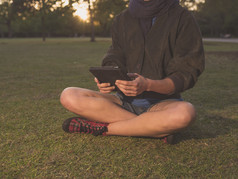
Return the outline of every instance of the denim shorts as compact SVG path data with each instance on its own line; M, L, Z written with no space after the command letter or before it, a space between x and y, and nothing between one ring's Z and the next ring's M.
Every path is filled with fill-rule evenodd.
M183 99L182 98L176 99L168 99L164 100L148 98L144 99L133 99L132 101L128 101L124 99L122 95L118 93L116 93L115 96L121 101L122 107L123 108L128 111L133 113L137 115L139 115L145 112L146 112L155 105L161 102L171 100L179 101L183 101Z

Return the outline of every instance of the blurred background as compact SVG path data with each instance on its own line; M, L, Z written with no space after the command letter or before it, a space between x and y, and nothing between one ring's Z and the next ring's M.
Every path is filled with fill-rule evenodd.
M123 137L95 137L91 135L66 135L61 128L64 119L72 117L72 113L63 108L59 100L62 90L72 85L94 90L98 89L88 69L92 66L100 66L103 57L111 44L110 31L112 22L116 15L128 6L129 0L0 0L0 179L31 178L80 178L107 178L111 179L118 178L178 178L233 179L238 178L238 92L238 43L229 43L205 41L204 45L206 60L206 69L199 79L197 85L192 89L183 93L183 99L190 102L196 106L197 119L191 127L175 136L175 146L163 145L158 139ZM201 29L203 37L213 37L207 39L227 41L238 40L238 0L180 0L180 4L192 12L197 20Z
M0 38L23 37L42 37L43 41L47 37L81 37L90 36L93 42L95 36L106 37L110 37L110 27L115 16L123 10L128 7L129 0L0 0ZM221 37L223 38L238 37L238 0L180 0L180 4L192 12L197 20L204 37Z

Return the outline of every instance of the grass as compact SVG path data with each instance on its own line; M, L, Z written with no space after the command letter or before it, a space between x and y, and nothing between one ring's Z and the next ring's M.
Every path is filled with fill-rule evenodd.
M238 44L220 43L213 43L205 42L206 58L206 69L200 78L196 86L183 94L184 99L189 101L196 106L198 114L197 121L187 130L179 133L176 138L176 144L171 146L162 144L161 141L155 139L124 137L96 137L89 135L72 135L62 132L61 125L64 119L73 116L59 104L59 96L62 90L69 86L78 86L97 90L93 78L88 71L89 66L99 65L103 56L110 44L110 39L98 39L96 43L91 43L84 39L49 39L44 43L39 39L0 39L0 178L95 178L236 178L238 174L238 97L237 93L238 89Z

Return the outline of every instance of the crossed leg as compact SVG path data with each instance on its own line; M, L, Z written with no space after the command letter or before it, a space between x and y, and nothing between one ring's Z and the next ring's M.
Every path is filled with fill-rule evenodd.
M195 118L195 110L193 106L188 102L176 101L166 101L159 103L152 107L149 111L142 114L138 116L122 108L119 99L113 95L109 94L103 94L99 92L81 88L77 88L71 87L64 90L61 95L61 102L64 107L70 111L75 113L89 120L100 122L104 122L109 123L107 135L135 136L162 137L167 135L178 131L187 127Z

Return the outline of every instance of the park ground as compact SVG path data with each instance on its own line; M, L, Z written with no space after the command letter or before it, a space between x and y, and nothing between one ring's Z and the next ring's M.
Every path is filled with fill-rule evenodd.
M97 89L92 76L88 71L89 67L99 65L104 54L111 43L109 39L100 38L94 43L89 42L89 39L71 38L48 39L44 44L39 38L33 39L0 39L0 178L139 178L238 178L238 93L238 44L234 43L210 42L204 41L206 56L206 70L201 76L196 86L183 94L184 99L194 104L197 110L197 121L188 129L181 132L176 136L174 145L167 145L156 139L112 136L105 137L82 134L68 134L63 132L61 128L63 120L74 115L63 108L59 101L59 96L62 90L69 86L79 86L96 90Z

